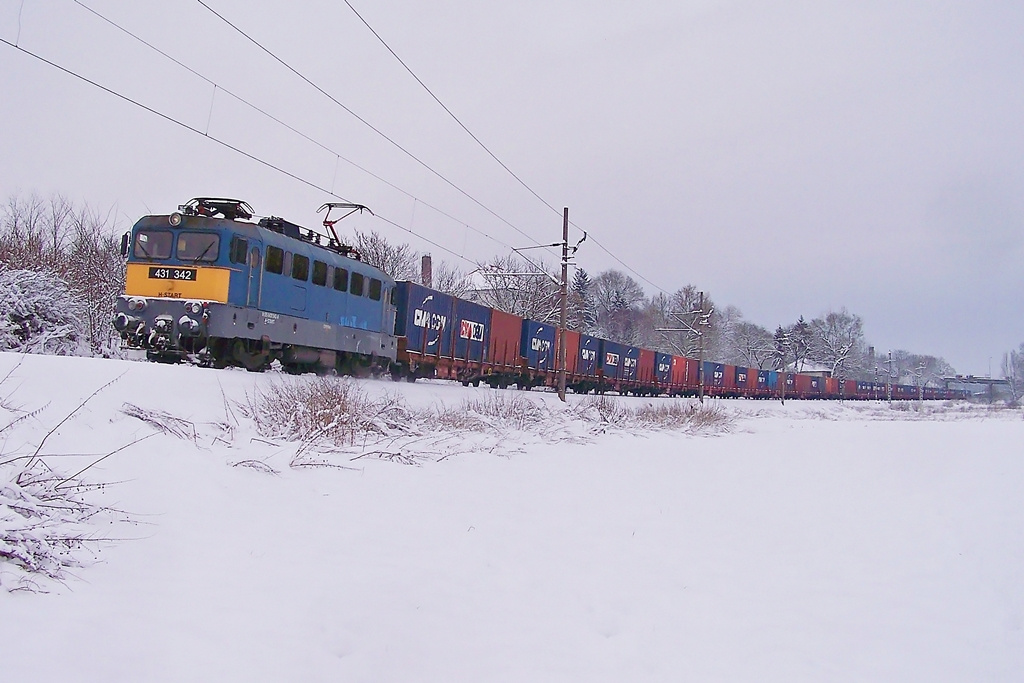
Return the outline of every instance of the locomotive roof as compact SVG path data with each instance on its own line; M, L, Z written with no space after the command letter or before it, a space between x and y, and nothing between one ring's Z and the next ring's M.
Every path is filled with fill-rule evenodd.
M170 227L177 227L185 225L184 217L227 221L260 228L281 234L286 237L328 250L337 254L361 262L359 251L350 246L342 243L333 229L334 221L324 221L332 234L326 235L304 227L277 216L267 216L256 218L254 211L248 203L238 199L201 197L192 199L178 207L179 211L171 214L150 216L146 218L158 218L167 220ZM361 205L325 204L320 210L326 207L339 206L361 210L369 210ZM176 214L181 220L174 220Z

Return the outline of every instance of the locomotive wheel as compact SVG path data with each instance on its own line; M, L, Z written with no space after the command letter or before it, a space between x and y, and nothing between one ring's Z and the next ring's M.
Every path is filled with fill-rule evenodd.
M246 369L251 372L262 372L269 364L269 354L261 351L251 352L246 348L246 344L244 340L236 338L232 345L232 360Z
M216 369L222 369L231 364L230 344L230 340L221 338L214 338L209 341L207 349L209 367Z

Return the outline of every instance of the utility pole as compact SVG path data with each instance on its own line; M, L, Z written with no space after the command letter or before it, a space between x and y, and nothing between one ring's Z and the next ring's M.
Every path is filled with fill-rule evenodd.
M556 363L557 387L559 399L566 402L566 337L568 293L568 267L570 259L576 252L587 237L586 231L570 252L568 245L569 209L565 206L563 214L563 234L561 242L517 248L511 249L528 263L536 268L539 272L529 273L499 273L506 276L537 276L546 277L560 289L560 323L557 329L556 342ZM543 268L526 257L521 252L529 249L558 247L562 247L561 268L561 278L557 279Z
M563 218L563 224L561 268L560 295L560 323L558 335L558 397L562 402L566 402L566 334L567 316L568 243L569 207L564 207Z
M699 292L699 305L700 317L698 320L698 335L699 349L698 372L699 394L699 401L703 404L704 396L704 332L704 291Z
M893 378L892 369L892 353L891 349L888 353L887 368L887 401L890 407L892 403L892 382Z

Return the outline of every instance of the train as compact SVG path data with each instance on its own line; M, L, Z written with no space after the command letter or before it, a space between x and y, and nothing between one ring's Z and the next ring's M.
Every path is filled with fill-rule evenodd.
M516 316L409 281L399 281L360 260L360 253L341 242L334 226L345 217L369 208L353 203L324 203L323 232L313 231L275 216L256 218L250 205L238 199L196 197L169 214L143 216L122 239L121 249L126 261L126 292L117 299L113 323L125 347L144 350L149 360L163 362L191 361L217 368L235 366L259 372L278 362L285 371L379 376L389 373L394 380L437 378L493 387L526 389L557 386L559 329L549 323ZM705 396L758 398L939 400L966 398L964 391L854 380L738 366L694 359L632 346L565 329L565 387L577 393L608 392L646 396Z

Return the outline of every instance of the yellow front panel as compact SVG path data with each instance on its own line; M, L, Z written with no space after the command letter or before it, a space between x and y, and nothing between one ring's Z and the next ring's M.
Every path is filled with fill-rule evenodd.
M130 296L177 298L203 300L226 303L228 299L230 269L214 267L162 266L143 263L128 263L126 275L126 294ZM169 270L180 271L187 270L195 272L195 280L151 277L152 270L165 271Z

